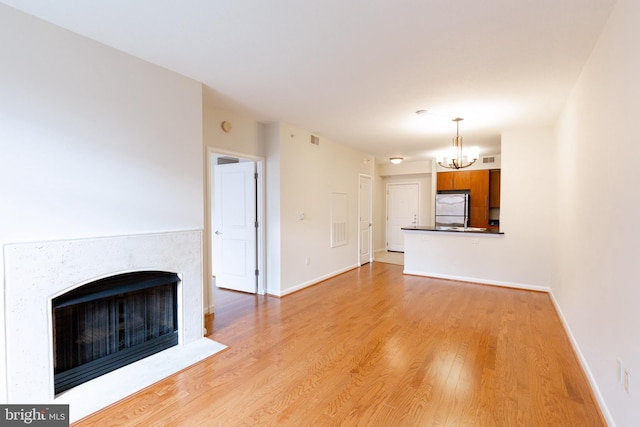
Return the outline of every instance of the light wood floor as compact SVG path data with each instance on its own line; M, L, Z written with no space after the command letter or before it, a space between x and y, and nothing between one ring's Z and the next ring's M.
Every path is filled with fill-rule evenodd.
M605 426L585 378L547 294L402 275L402 266L375 262L280 299L218 290L216 315L207 321L211 337L229 348L80 422L76 426L267 426Z

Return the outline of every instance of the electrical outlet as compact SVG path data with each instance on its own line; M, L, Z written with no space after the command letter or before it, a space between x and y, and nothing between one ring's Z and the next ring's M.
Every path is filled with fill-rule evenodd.
M305 263L307 265L311 264L310 263L310 256L306 256Z
M628 369L626 367L624 370L624 388L626 393L629 394L630 390L630 373Z
M472 238L471 240L471 244L479 244L479 239L475 238Z

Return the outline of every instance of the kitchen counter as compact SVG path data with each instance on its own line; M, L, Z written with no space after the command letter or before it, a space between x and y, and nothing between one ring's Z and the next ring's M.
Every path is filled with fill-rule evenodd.
M403 227L404 247L404 274L441 278L461 281L518 287L514 282L510 264L506 262L504 255L509 245L508 234L489 228L485 229L470 227L466 228L424 227Z
M533 282L528 278L535 277L536 266L532 266L528 255L539 248L535 247L530 250L525 244L527 235L522 236L518 230L506 234L494 229L463 228L447 229L440 227L402 227L404 242L404 274L439 278L547 292L550 290L545 279L538 283ZM535 233L535 229L526 232ZM538 277L546 278L546 274Z
M494 235L499 234L505 234L497 229L486 228L470 227L449 227L441 226L437 227L427 226L421 227L402 227L402 231L414 231L437 232L444 232L465 233L486 234L490 234Z

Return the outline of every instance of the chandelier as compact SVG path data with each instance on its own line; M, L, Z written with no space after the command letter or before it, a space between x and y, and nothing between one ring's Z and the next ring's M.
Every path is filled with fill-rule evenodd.
M442 167L452 169L460 169L468 167L475 163L479 156L479 146L470 147L467 151L463 149L462 141L462 137L459 136L459 122L464 119L459 117L451 120L456 122L456 135L453 139L452 145L447 153L439 155L436 162Z

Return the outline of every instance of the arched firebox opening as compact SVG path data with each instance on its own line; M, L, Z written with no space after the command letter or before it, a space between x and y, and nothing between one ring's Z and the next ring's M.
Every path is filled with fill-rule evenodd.
M155 271L144 271L121 274L101 279L82 286L53 299L53 337L55 394L57 394L90 380L178 344L178 308L177 293L180 277L174 273Z

